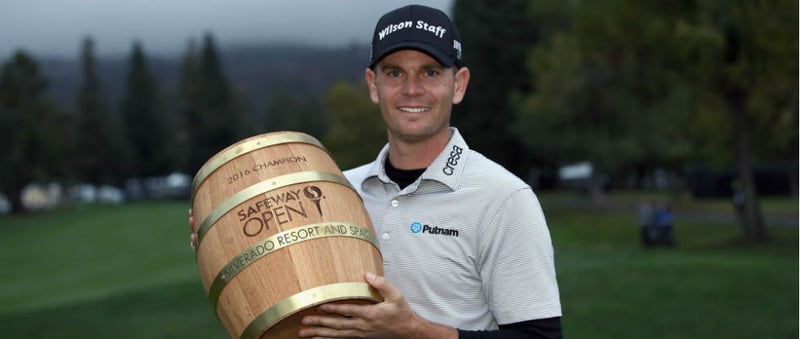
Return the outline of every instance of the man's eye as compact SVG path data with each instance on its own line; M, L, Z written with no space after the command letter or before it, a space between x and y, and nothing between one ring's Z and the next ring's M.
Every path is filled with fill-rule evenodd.
M391 70L393 71L388 71L387 74L390 77L398 77L400 76L400 72L395 70Z
M427 70L426 73L426 75L430 77L434 77L439 75L439 71L437 70Z

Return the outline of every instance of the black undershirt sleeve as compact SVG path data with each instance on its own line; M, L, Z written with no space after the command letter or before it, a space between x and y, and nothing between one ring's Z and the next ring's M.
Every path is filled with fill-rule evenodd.
M458 330L459 335L458 339L529 339L533 338L562 339L561 317L553 317L555 318L539 319L520 322L510 324L500 325L498 330L476 331Z

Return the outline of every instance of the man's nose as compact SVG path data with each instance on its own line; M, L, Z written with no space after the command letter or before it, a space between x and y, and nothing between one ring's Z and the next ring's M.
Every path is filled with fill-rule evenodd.
M424 87L422 81L417 77L408 77L404 83L403 89L405 94L410 95L418 95L424 92Z

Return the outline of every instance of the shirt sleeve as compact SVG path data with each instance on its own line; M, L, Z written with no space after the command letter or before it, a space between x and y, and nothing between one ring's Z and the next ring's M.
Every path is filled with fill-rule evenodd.
M549 231L544 215L538 200L529 186L512 192L503 201L499 201L496 210L486 217L484 228L485 234L480 242L478 264L486 298L492 313L498 324L508 324L537 319L561 317L561 309L554 262L554 253Z

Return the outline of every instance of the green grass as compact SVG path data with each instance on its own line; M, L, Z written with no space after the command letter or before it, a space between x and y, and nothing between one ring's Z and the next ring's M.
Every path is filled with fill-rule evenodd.
M740 229L731 225L702 223L689 220L678 220L675 225L677 248L644 249L640 246L635 215L606 212L577 213L569 208L551 212L551 230L555 247L564 316L563 321L566 336L573 338L798 338L798 234L796 229L779 228L771 229L772 239L768 244L746 245L738 242Z
M187 202L169 202L165 203L139 203L116 206L90 205L26 216L1 217L0 222L0 265L4 274L0 284L0 333L9 338L185 338L222 338L226 336L206 301L188 239L186 216Z
M677 248L644 250L639 244L635 215L630 211L589 209L562 203L567 197L542 195L541 199L547 215L555 248L564 317L563 322L566 338L798 338L798 233L796 227L770 227L770 243L748 246L739 242L740 227L720 222L676 219ZM84 206L25 216L0 216L0 334L9 338L226 338L205 298L189 244L185 202L160 203L138 203L115 206Z

